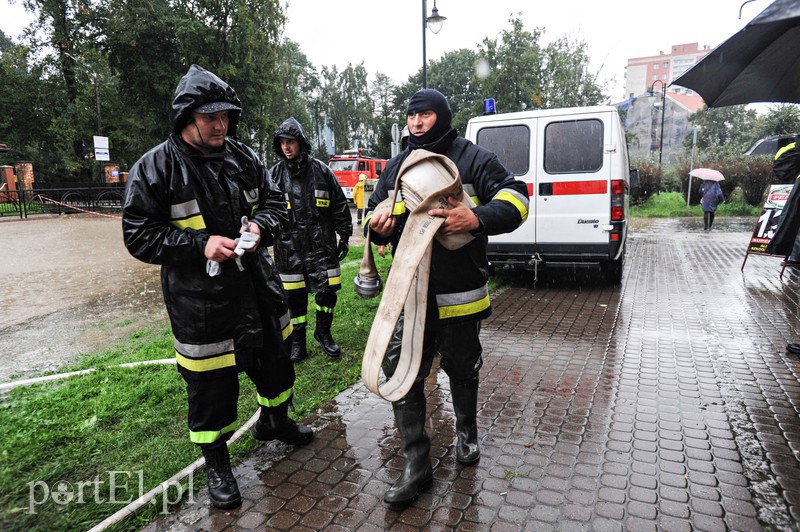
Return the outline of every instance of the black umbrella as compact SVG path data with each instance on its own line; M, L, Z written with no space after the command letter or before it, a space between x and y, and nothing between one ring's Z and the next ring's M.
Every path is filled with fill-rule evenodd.
M708 54L689 70L670 84L688 88L698 92L709 107L715 107L762 102L800 103L800 0L776 0L742 29Z

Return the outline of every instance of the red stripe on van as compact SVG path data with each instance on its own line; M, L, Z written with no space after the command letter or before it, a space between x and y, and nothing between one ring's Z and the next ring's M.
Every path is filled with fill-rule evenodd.
M605 194L608 189L608 182L604 180L593 180L589 181L557 182L552 183L552 195L568 195L591 194Z

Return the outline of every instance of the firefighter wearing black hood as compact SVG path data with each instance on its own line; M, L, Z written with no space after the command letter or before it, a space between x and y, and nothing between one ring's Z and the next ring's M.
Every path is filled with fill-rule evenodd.
M408 504L433 480L433 471L430 456L431 441L425 430L426 408L424 381L430 372L435 354L441 355L440 367L448 375L456 424L456 460L465 466L478 463L480 456L476 418L479 374L482 363L482 348L479 337L481 320L489 316L491 309L487 283L489 266L486 254L488 235L513 231L527 219L529 202L526 184L513 176L491 152L461 137L451 126L452 112L444 95L434 89L422 89L410 98L407 109L408 145L403 151L388 162L369 201L366 222L374 244L393 244L395 260L400 260L402 252L398 245L408 214L401 198L397 198L391 213L374 213L374 208L393 192L400 167L413 150L422 149L446 156L456 165L464 188L477 206L471 209L453 198L449 199L452 209L431 209L428 215L446 217L438 232L444 235L470 233L475 238L459 249L449 250L433 239L428 300L420 368L414 384L403 398L392 403L396 426L401 436L405 463L401 475L384 496L384 501L395 505ZM382 366L387 377L393 376L399 360L401 332L397 327Z
M284 201L259 157L247 146L226 136L234 136L242 105L233 89L214 74L194 64L178 84L172 106L172 132L168 139L145 154L130 170L123 203L123 238L128 251L139 260L160 265L163 294L172 327L177 366L186 383L189 404L188 421L191 441L200 447L206 462L210 498L215 507L232 508L241 505L240 491L232 473L227 444L236 427L240 371L245 371L255 385L261 412L251 434L258 440L277 440L300 446L313 440L313 431L288 418L295 375L286 344L291 331L290 315L274 264L266 249L287 218ZM250 243L247 252L239 245L246 237Z
M274 247L276 262L289 303L294 331L291 337L291 360L298 363L307 357L306 330L309 291L315 293L316 321L314 336L329 358L339 358L342 351L331 335L331 329L337 297L336 293L341 287L340 262L347 256L349 238L352 233L352 220L346 198L335 176L328 166L311 156L311 145L298 121L290 116L273 135L273 149L282 160L270 169L273 177L285 195L289 214L288 229L277 237Z

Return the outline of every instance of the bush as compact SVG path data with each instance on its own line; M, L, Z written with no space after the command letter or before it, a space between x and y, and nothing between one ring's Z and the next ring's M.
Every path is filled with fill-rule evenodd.
M739 155L720 158L708 158L696 161L695 168L712 168L721 171L726 179L719 183L726 198L732 197L738 188L746 204L750 206L760 206L765 191L768 184L778 182L772 171L772 156L755 156ZM688 161L682 161L676 167L678 173L681 177L681 185L680 190L688 190L690 165ZM692 177L690 204L695 205L699 204L700 198L699 189L703 181Z

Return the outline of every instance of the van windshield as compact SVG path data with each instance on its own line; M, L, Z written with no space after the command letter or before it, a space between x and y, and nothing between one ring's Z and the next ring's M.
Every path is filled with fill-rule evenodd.
M356 171L356 160L331 160L329 166L332 171Z

